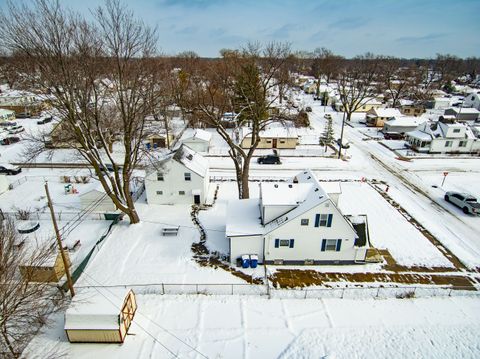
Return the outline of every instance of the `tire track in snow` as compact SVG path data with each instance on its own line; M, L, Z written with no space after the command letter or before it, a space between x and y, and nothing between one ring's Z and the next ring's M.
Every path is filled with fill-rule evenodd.
M247 359L249 357L248 354L248 338L247 334L248 324L247 320L245 304L245 300L244 299L240 299L240 307L241 319L241 323L243 330L243 358Z

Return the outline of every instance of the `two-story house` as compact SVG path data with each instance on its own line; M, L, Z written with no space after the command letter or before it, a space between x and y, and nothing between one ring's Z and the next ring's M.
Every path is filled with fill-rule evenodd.
M184 144L148 169L145 179L145 187L148 204L201 204L205 202L210 182L209 179L209 169L208 160L188 147Z
M343 215L310 170L306 170L296 175L292 182L260 183L260 198L229 201L227 209L226 236L230 246L230 260L233 265L243 254L256 254L260 263L273 264L342 264L364 262L368 245L368 230L359 235L353 226L363 222L363 228L367 228L366 219L351 221Z
M470 153L480 151L480 140L474 134L471 128L465 124L461 123L449 123L437 122L432 124L424 123L415 130L406 134L406 139L410 147L418 152L433 153Z

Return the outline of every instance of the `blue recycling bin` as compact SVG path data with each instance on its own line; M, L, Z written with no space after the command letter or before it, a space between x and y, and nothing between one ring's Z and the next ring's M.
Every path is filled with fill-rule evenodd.
M250 255L250 267L252 268L256 268L258 264L258 256L256 255Z
M249 255L242 255L242 267L245 268L249 268L250 264L250 259Z
M147 142L145 145L147 150L150 150L151 146L151 144Z

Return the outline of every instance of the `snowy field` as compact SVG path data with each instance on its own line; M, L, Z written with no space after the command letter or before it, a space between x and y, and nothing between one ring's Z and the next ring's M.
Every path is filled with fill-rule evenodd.
M319 300L269 299L249 297L162 296L137 295L138 309L124 344L69 344L63 330L64 319L61 314L54 317L54 325L36 337L27 348L26 358L49 358L56 353L71 358L174 358L306 358L393 358L478 358L480 354L478 313L480 313L480 299L465 297L448 298L368 300L328 299Z

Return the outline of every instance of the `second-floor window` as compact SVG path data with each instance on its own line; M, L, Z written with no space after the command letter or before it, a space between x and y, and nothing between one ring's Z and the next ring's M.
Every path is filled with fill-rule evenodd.
M163 173L157 172L157 181L164 181L164 177Z
M445 147L452 147L452 141L446 141L445 143Z
M184 173L184 177L185 181L191 181L191 173Z
M333 214L316 214L315 221L315 227L331 227L333 218Z

